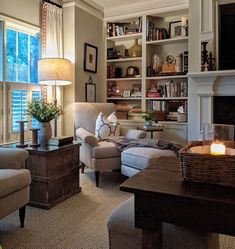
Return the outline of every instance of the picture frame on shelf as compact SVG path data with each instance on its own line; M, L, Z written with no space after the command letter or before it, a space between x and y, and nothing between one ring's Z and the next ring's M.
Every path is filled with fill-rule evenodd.
M124 90L123 93L123 97L127 98L131 96L131 90L127 89L129 90Z
M97 65L98 53L98 49L97 47L87 43L84 43L84 71L95 73L97 73Z
M85 98L86 102L90 102L92 103L96 102L96 85L93 83L86 83L85 94Z
M169 28L170 38L172 38L181 37L182 33L182 23L179 19L179 21L170 22L169 24Z

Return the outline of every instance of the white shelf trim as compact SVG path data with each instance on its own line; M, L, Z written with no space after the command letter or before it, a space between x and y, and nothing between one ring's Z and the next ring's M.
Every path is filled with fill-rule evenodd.
M133 58L127 58L115 59L107 60L107 63L118 62L126 62L137 61L141 61L142 59L142 57L135 57Z
M142 78L108 78L107 81L131 81L142 80Z
M105 99L110 100L140 100L143 98L141 97L126 97L128 98L122 97L109 97Z
M142 38L143 33L136 33L134 34L125 35L119 36L107 37L107 40L114 41L125 40L129 40L138 38Z
M146 45L155 45L153 44L159 45L175 43L186 42L188 41L188 37L187 36L185 37L181 37L166 39L158 40L150 41L146 41Z
M146 97L146 100L156 100L154 101L160 100L158 101L167 100L188 100L188 97Z
M173 76L158 76L150 77L146 77L146 80L151 80L166 79L179 79L180 77L180 79L184 78L188 78L188 76L186 75L177 75Z

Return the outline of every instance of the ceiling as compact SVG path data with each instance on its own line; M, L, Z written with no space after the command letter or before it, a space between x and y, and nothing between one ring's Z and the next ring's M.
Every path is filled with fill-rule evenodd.
M92 1L96 3L105 9L114 8L122 7L126 6L135 5L139 3L148 2L153 1L151 0L94 0Z

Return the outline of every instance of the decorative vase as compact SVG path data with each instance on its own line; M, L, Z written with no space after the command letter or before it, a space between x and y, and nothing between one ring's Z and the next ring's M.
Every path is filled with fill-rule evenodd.
M47 144L49 139L52 137L52 133L51 124L50 122L40 122L39 125L40 130L39 130L38 134L38 138L39 142L41 145L45 145Z
M129 53L129 57L133 58L134 57L141 57L142 55L142 51L141 47L138 43L138 39L135 39L135 43L131 48L130 46Z
M151 120L147 120L149 121L145 121L144 125L147 127L153 126L152 125L153 121Z

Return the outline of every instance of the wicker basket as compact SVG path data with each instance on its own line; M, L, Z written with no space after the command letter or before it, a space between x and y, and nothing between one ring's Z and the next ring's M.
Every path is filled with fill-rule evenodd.
M235 187L235 155L223 155L217 156L209 154L192 153L190 149L196 146L203 146L203 141L193 141L180 151L180 162L181 172L182 176L185 181L192 181L208 183L213 184L217 184L227 186ZM224 143L227 148L235 149L235 142L230 141Z

